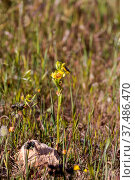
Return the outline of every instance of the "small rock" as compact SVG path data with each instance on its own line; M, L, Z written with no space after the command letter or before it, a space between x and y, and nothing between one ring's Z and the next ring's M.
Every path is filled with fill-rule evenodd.
M38 167L45 166L47 167L51 165L56 166L60 165L59 164L59 161L60 159L58 154L56 150L52 148L47 146L47 145L36 140L29 140L23 145L17 154L18 155L17 159L17 163L21 168L25 169L26 165L26 159L28 163L29 168L30 167Z

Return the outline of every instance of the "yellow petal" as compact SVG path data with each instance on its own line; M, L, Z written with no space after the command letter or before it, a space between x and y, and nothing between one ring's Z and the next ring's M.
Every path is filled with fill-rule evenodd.
M79 166L77 165L75 165L74 168L75 172L77 170L80 170Z
M53 78L55 77L55 73L52 72L50 76Z
M9 132L13 132L14 131L14 127L10 127L9 130Z
M87 173L87 169L85 167L84 172Z

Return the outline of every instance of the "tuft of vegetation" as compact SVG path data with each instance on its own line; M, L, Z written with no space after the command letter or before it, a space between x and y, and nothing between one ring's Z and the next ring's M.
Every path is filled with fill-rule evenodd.
M32 0L25 1L5 0L0 0L0 35L1 39L0 46L0 129L0 168L0 179L14 179L18 167L16 167L15 156L18 151L25 142L30 139L35 139L52 147L57 149L61 157L62 173L47 175L49 180L54 178L65 179L119 179L119 151L120 141L119 136L120 132L119 127L119 111L120 107L119 102L119 29L120 25L119 0L40 0L36 1ZM62 99L59 106L55 86L51 79L51 72L53 72L56 60L66 64L70 71L70 76L64 79ZM18 179L37 179L45 178L45 169L43 173L39 169L34 169L25 176L22 172L17 173ZM59 117L57 113L59 110Z

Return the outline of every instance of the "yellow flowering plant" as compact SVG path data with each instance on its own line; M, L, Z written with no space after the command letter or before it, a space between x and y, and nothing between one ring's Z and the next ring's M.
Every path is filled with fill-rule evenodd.
M51 73L51 77L53 82L56 86L57 87L57 91L56 93L58 97L58 102L57 117L57 144L58 144L60 139L59 130L59 123L60 115L60 111L62 100L62 79L67 75L65 74L69 74L70 72L68 68L66 67L65 63L64 63L57 61L55 65L56 69L55 71Z
M62 78L63 78L67 75L65 74L69 74L70 73L69 69L64 65L66 64L58 61L57 60L55 67L56 65L56 69L54 73L53 71L51 74L52 79L58 90L58 95L61 93L62 89Z

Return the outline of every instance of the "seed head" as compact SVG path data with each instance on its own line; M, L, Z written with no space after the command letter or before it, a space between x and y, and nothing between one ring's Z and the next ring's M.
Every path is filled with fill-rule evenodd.
M0 129L0 136L4 136L3 137L8 135L8 131L7 126L2 125Z

